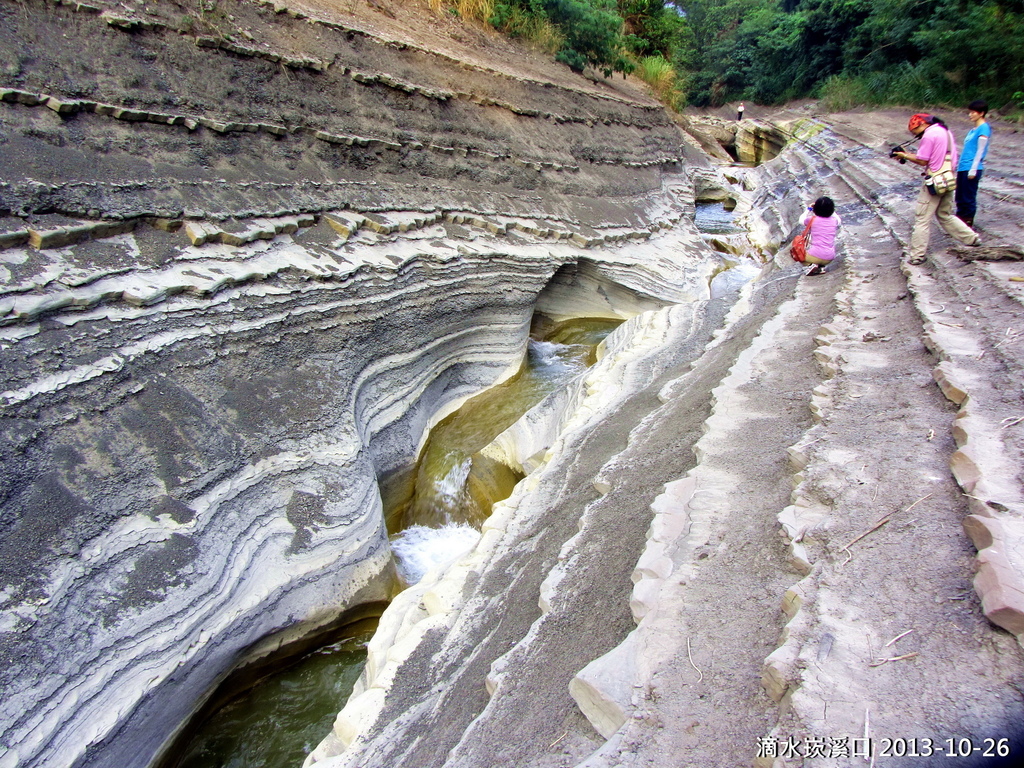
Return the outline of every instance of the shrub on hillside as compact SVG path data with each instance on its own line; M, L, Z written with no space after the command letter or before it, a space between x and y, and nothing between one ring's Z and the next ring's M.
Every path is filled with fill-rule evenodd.
M555 27L558 35L545 34L550 41L560 35L561 41L555 58L579 72L590 65L610 77L613 71L628 72L634 67L624 54L626 42L622 32L623 22L617 13L613 0L498 0L488 20L498 29L529 38L531 28L543 32L545 22ZM530 23L529 18L538 20Z
M622 20L616 13L614 3L608 0L540 0L547 17L559 27L565 37L564 43L556 58L576 71L582 71L588 64L600 70L608 77L613 71L630 72L634 66L623 56Z
M661 102L671 109L678 111L682 105L683 97L679 88L679 80L675 68L661 56L657 55L646 57L640 60L635 71L636 75L650 86L652 90Z

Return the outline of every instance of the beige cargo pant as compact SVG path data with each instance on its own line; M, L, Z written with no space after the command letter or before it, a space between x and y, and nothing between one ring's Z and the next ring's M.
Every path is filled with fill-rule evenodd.
M979 242L978 235L952 213L955 192L951 190L941 195L932 195L923 184L916 202L914 225L911 240L909 258L913 260L923 259L926 254L930 238L931 218L935 217L944 231L962 244L971 245Z

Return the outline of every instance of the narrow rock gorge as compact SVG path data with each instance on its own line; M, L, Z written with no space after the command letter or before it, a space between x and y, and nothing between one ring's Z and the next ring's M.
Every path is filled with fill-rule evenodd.
M1021 365L1023 361L1020 135L998 124L978 222L987 247L959 253L936 233L928 265L900 268L918 179L886 156L906 125L902 111L820 115L813 104L756 115L738 125L710 116L672 117L633 79L585 78L503 39L415 5L297 1L136 2L0 1L0 343L3 347L0 497L1 766L169 766L179 737L231 674L254 677L349 622L381 614L360 682L306 766L846 766L869 742L880 766L899 762L898 739L942 758L950 739L1022 755L1024 598ZM477 544L393 598L394 570L380 486L413 466L430 428L471 397L517 372L537 316L624 320L601 345L598 362L529 411L481 452L525 477L485 521ZM810 199L831 194L844 220L843 259L823 277L803 279L784 247ZM695 203L709 199L735 206L736 234L701 234L694 224Z

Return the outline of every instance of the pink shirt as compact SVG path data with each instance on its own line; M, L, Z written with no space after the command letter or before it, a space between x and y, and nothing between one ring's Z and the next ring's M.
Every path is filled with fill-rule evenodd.
M817 258L830 261L836 257L835 248L837 233L841 220L837 213L829 217L815 217L811 226L810 239L810 245L808 249L808 254ZM801 222L806 225L807 218L812 214L805 214Z
M916 155L917 159L928 159L927 169L933 172L939 170L943 163L946 155L951 150L951 167L955 169L957 165L958 157L956 149L956 142L950 131L937 124L928 127L923 134Z

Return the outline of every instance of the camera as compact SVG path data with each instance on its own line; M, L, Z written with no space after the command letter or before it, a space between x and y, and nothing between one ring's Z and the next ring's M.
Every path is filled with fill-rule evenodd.
M905 153L909 151L909 146L919 140L920 136L915 136L915 137L907 141L892 147L889 152L889 157L897 160L902 164L906 164L906 159L896 157L897 153Z

